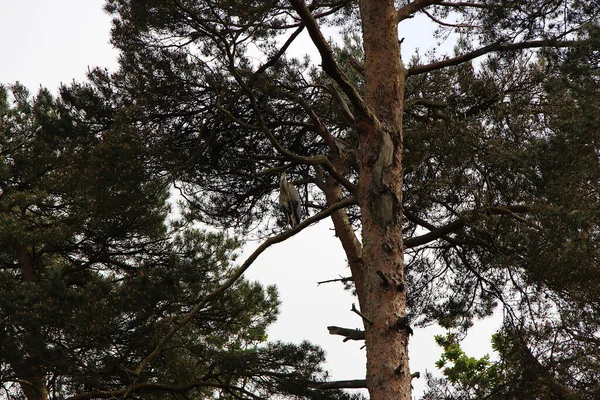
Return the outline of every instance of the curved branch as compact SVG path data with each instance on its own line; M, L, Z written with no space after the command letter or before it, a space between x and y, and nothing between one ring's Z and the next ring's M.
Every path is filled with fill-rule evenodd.
M468 24L456 24L450 23L440 20L424 9L420 10L430 19L434 22L442 26L450 27L455 28L477 28L477 26Z
M295 235L312 224L328 217L336 211L343 208L353 205L358 203L355 198L346 198L324 210L303 221L294 228L268 239L259 246L233 274L220 286L199 301L189 313L178 323L173 326L162 338L151 353L139 363L133 372L138 376L148 364L158 357L166 345L173 336L193 319L205 305L222 294L232 286L252 264L258 257L263 252L272 245L283 241Z
M482 4L470 2L451 2L443 1L438 4L440 5L448 7L452 7L456 8L465 7L478 8L485 9L495 7L501 7L501 6Z
M462 55L425 65L421 65L410 68L407 72L407 76L422 74L444 68L450 66L454 66L477 58L491 52L515 51L520 50L533 48L552 47L556 48L565 47L570 47L582 42L578 41L543 40L514 43L506 43L502 40L491 44Z
M397 9L396 16L396 22L399 23L404 20L413 17L416 12L422 10L428 6L434 4L438 4L442 2L441 0L414 0L398 10Z

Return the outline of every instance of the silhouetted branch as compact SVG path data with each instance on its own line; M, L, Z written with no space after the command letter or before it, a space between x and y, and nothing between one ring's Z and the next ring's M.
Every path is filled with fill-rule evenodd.
M352 281L354 281L354 277L350 277L344 277L333 279L322 281L317 282L318 285L326 283L336 282L340 282L344 283Z
M441 227L435 228L429 224L419 224L431 230L429 233L423 235L408 239L403 242L405 248L410 248L429 243L440 238L449 239L444 237L450 233L457 231L463 228L466 224L465 218L461 217L460 218ZM527 206L515 205L515 206L491 207L485 209L472 211L464 214L471 214L471 215L479 213L488 214L502 214L507 215L531 226L536 229L540 229L537 226L515 214L528 212ZM418 221L413 216L412 221Z
M321 56L323 69L340 87L348 97L356 112L360 114L365 119L369 121L374 121L375 117L369 109L359 93L344 73L339 67L333 55L333 51L323 35L314 17L303 0L290 0L290 2L306 26L310 36Z
M82 400L116 398L121 397L136 392L166 392L183 394L195 388L202 387L207 387L227 389L241 392L247 395L252 395L246 390L236 386L212 382L201 381L197 382L194 382L187 385L179 386L175 386L150 382L143 382L126 388L110 391L105 391L99 390L82 393L69 397L65 400Z
M178 323L169 330L158 343L153 351L145 358L140 362L133 372L138 376L149 363L156 359L170 339L181 329L186 326L203 307L211 301L222 294L233 285L252 264L257 259L259 255L272 245L283 241L291 237L316 222L328 217L337 210L356 204L356 199L352 198L347 198L339 202L303 221L294 228L286 231L274 237L268 239L256 249L236 271L219 287L199 301L189 313Z
M304 25L300 25L290 36L288 39L274 56L268 61L256 70L254 74L261 74L276 63L287 50L292 43L300 34L304 30Z
M414 0L398 10L397 10L396 14L396 18L397 24L403 20L413 17L416 12L423 9L428 6L433 4L437 4L443 2L440 0Z

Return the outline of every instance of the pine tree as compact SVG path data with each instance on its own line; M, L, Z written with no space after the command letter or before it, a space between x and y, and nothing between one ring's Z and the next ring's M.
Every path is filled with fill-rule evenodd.
M269 397L284 394L292 398L351 399L338 391L324 395L314 388L327 377L320 365L324 357L323 351L306 342L299 345L266 342L266 327L276 319L279 300L275 289L241 279L235 280L227 292L221 290L229 274L235 273L233 262L239 243L223 234L198 231L182 221L168 222L168 184L146 166L145 146L140 136L120 125L116 114L119 104L98 96L94 89L82 84L62 89L61 99L55 100L46 89L31 98L25 88L16 84L10 91L2 87L0 95L0 377L6 398L36 400L68 398L72 400L125 397L163 398L166 393L200 399L211 398ZM159 346L167 335L168 346Z
M305 222L268 239L243 266L242 271L269 245L285 239L329 216L347 257L364 322L367 363L366 385L372 399L410 398L411 377L407 348L411 324L424 325L435 322L460 331L467 330L474 319L489 316L499 304L506 310L505 327L517 332L538 361L548 356L541 347L536 353L533 332L541 322L557 319L553 311L579 303L579 310L593 309L598 297L592 288L599 277L594 266L597 194L597 181L588 176L588 166L575 162L576 149L561 141L560 125L568 108L546 95L545 86L552 84L571 48L578 48L592 59L599 49L594 41L600 8L596 1L503 2L407 1L252 1L145 1L109 0L106 9L115 16L112 41L121 51L121 69L112 76L97 70L92 77L101 92L116 87L121 102L134 105L127 117L151 146L156 168L167 172L189 201L190 215L200 222L247 232L259 226L266 236L274 226L268 222L276 212L272 202L282 172L304 188ZM409 61L401 59L398 25L418 15L439 24L439 39L452 31L459 35L454 56L418 56ZM306 31L319 54L318 67L289 53L289 49ZM322 34L322 27L334 27L347 39L336 47ZM596 151L595 141L590 136L578 142L591 154ZM593 124L596 118L587 113L577 123ZM552 172L568 163L570 175ZM568 390L578 391L572 380L564 383ZM577 256L578 269L569 265Z
M597 30L587 44L574 47L565 54L554 54L550 57L561 67L543 83L540 94L526 94L543 99L535 105L544 111L537 116L544 118L545 135L531 138L520 157L512 156L520 165L520 169L535 169L526 175L533 177L530 184L537 198L536 211L539 221L535 229L528 229L509 242L512 249L503 264L519 267L524 276L513 275L510 285L519 296L507 297L514 303L504 305L507 312L505 326L493 337L492 344L501 360L487 366L484 372L478 371L474 364L457 366L455 358L453 368L462 374L430 380L429 398L438 399L443 391L445 398L529 399L534 398L561 399L593 399L599 396L600 365L595 354L598 343L596 336L600 327L597 311L598 298L597 239L598 205L597 190L600 174L597 152L600 104L597 99L600 92L600 43ZM455 337L441 342L446 351L459 345ZM548 65L532 65L532 69L547 72ZM515 109L509 115L514 118L520 114ZM482 375L487 377L481 381L472 379ZM468 359L464 354L459 359Z

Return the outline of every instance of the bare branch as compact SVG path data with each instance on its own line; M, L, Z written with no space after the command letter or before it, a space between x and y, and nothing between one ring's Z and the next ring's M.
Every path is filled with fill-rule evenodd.
M453 7L458 8L463 7L480 8L484 9L485 8L500 7L498 6L485 4L468 2L453 2L443 1L438 4L440 5L448 7Z
M365 340L365 334L366 334L364 330L346 328L335 326L329 326L327 327L329 334L334 335L339 335L345 337L344 342L351 340Z
M340 282L344 283L354 281L354 278L350 276L351 277L341 277L339 278L322 281L317 282L317 285L320 285L325 283Z
M351 309L351 311L357 314L358 315L366 322L370 325L373 325L373 322L359 310L356 307L354 303L353 302Z
M443 26L455 28L475 28L478 26L467 24L456 24L448 23L438 19L426 10L422 9L421 11L429 18L436 23Z
M350 56L349 60L349 64L362 76L364 77L365 76L364 65L363 65L357 60L352 56Z
M300 25L292 34L275 55L267 62L258 68L255 72L256 75L261 74L276 63L287 50L292 43L300 34L304 28L304 25Z

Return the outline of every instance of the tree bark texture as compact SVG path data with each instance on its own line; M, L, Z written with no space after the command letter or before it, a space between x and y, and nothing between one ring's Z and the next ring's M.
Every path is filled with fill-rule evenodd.
M406 315L406 296L404 288L401 199L402 195L402 117L405 81L405 72L400 57L396 12L393 0L362 0L360 4L365 54L365 102L375 117L372 121L358 121L360 141L359 156L361 171L358 189L358 196L362 219L362 279L355 280L362 312L372 323L365 323L367 359L367 384L371 400L410 399L411 393L410 385L411 381L408 362L408 332L397 324L398 320Z

